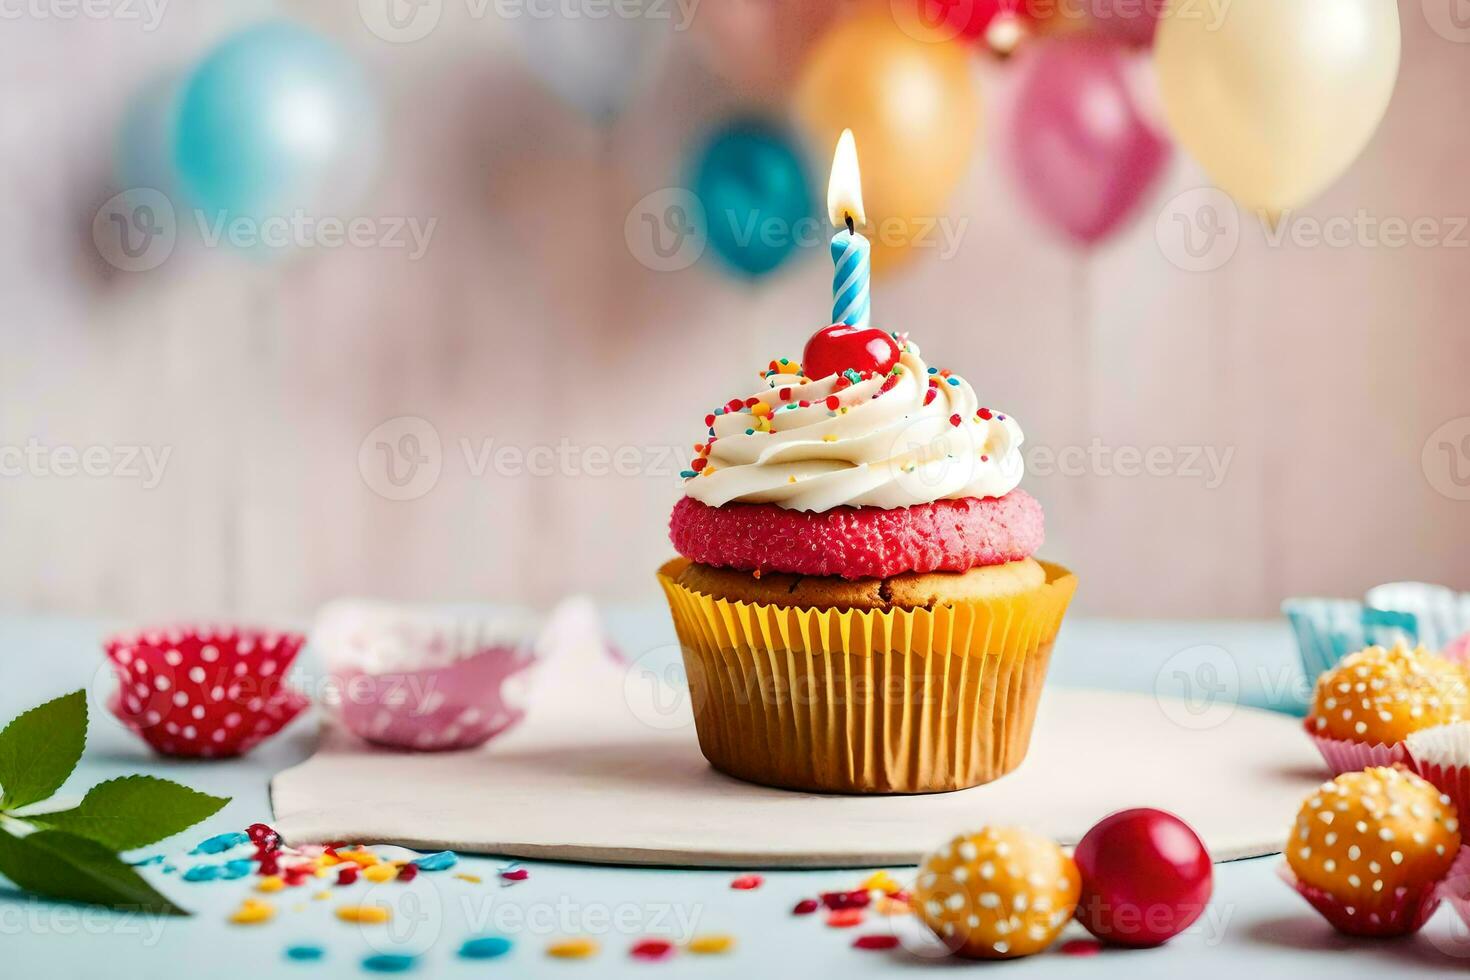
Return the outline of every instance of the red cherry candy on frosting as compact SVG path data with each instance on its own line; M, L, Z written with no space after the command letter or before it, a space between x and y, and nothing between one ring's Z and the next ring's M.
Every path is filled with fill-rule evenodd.
M1180 819L1161 810L1142 808L1115 813L1094 826L1077 845L1074 856L1081 878L1081 894L1075 917L1093 936L1115 945L1139 947L1158 946L1182 932L1202 915L1212 891L1212 864L1208 852L1194 831Z
M901 352L898 344L892 336L880 329L871 327L861 328L844 324L836 324L822 329L812 336L805 348L802 360L802 369L808 379L819 380L851 369L863 372L887 373L898 362Z

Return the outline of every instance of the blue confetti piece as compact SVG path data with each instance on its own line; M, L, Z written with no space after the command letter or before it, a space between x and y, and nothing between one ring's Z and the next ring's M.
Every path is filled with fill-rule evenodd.
M458 858L454 851L444 851L419 857L413 861L423 872L434 872L447 870L455 866L458 862Z
M249 835L244 832L233 832L214 836L203 841L190 852L192 855L211 854L219 854L241 845L249 843Z
M185 881L194 882L202 882L219 880L224 874L224 869L220 865L201 864L188 869L182 876Z
M255 866L251 859L237 859L226 862L222 867L221 877L226 880L235 880L246 877L251 874Z
M461 958L475 960L495 959L507 954L514 946L510 939L500 936L486 936L468 940L463 943L458 954Z
M362 962L363 968L371 972L386 973L402 973L411 970L416 964L416 958L408 955L392 954L380 954L365 958Z
M325 956L325 950L318 946L306 945L300 945L287 948L285 955L288 959L299 962L314 962L322 960Z
M156 854L145 858L130 865L133 867L141 867L164 864L165 858L163 854Z

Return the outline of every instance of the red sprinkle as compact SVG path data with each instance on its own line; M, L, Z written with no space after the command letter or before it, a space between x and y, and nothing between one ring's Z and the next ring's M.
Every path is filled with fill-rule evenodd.
M705 469L708 463L708 459L705 457L699 457L692 460L690 465L695 472L699 472Z
M792 914L800 916L809 915L817 911L820 907L820 903L813 899L803 899L792 909Z
M410 882L418 876L419 872L419 866L410 861L399 868L396 880L400 882Z
M927 390L924 400L924 405L926 406L933 402L937 395L937 389L931 388Z
M1099 954L1102 950L1103 944L1097 940L1091 939L1076 938L1065 942L1058 948L1061 954L1071 956L1091 956Z
M860 908L853 907L840 909L830 912L827 917L826 923L829 927L838 928L848 928L862 924L865 918L865 912Z
M528 869L522 868L516 868L511 870L505 871L500 873L500 877L504 880L509 881L522 881L526 880L530 877Z
M832 396L828 396L826 400L826 405L828 409L835 411L840 405L840 399L834 395Z
M278 875L281 871L278 855L274 852L257 852L255 858L258 863L257 873L264 876Z
M871 901L871 896L868 890L861 890L823 893L820 897L823 904L831 910L860 909L868 906Z
M756 397L749 397L744 403L744 407L750 408L759 403L760 399Z
M314 877L315 867L311 865L297 865L285 869L284 874L286 885L294 887L304 885L309 878Z
M779 397L784 401L790 401L792 394L792 389L789 387L782 387L778 393Z
M978 413L979 417L984 420L989 420L993 417L991 411L987 408L981 408Z
M651 961L659 961L667 959L673 955L675 948L671 942L659 939L647 939L635 943L630 949L629 954L634 958Z
M958 414L954 414L949 419L951 425L957 427L962 424L962 418Z
M730 413L738 412L745 404L739 399L731 399L731 401L726 404L726 411Z
M358 879L359 873L359 867L355 864L343 864L339 870L337 882L338 885L351 885Z
M705 425L709 427L713 426L715 421L715 417L712 413L705 416Z
M256 844L258 849L266 851L273 851L279 849L281 842L280 835L271 827L263 823L254 823L247 828L247 834L252 842Z
M731 888L737 890L752 890L760 887L763 883L763 878L758 875L746 875L734 879L731 883Z
M852 944L856 948L866 950L886 950L895 948L899 946L899 938L894 935L870 934L857 937Z

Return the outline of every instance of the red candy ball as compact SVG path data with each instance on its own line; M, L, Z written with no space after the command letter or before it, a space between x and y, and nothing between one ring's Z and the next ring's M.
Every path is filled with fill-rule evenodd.
M843 324L835 324L819 331L807 342L802 359L802 367L807 379L818 380L852 369L862 372L888 373L898 361L901 353L898 343L888 333L873 327L861 328Z
M1082 888L1075 918L1096 937L1118 946L1143 947L1159 946L1187 928L1201 916L1212 892L1212 866L1210 856L1195 832L1179 818L1160 810L1143 808L1114 813L1093 827L1076 847L1074 858L1081 875Z

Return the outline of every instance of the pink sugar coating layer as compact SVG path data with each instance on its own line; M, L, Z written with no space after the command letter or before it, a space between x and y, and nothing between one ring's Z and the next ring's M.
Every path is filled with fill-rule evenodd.
M819 514L786 509L773 504L730 504L714 508L687 497L677 503L671 516L670 537L678 553L695 562L716 567L851 579L886 578L905 573L954 572L1025 559L1036 553L1044 542L1044 516L1040 503L1023 491L1015 490L1001 498L963 498L894 509L839 507Z

